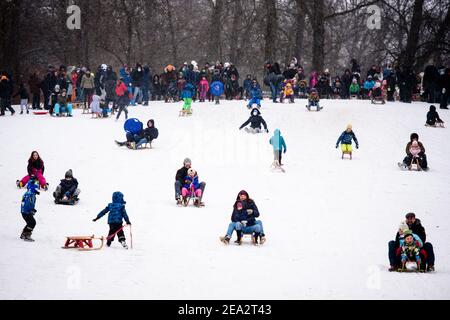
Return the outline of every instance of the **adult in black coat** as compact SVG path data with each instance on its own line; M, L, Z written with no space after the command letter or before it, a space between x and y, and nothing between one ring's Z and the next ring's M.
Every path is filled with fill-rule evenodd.
M241 130L249 124L251 129L246 129L247 132L260 133L261 131L261 125L263 125L266 132L267 134L269 131L267 125L265 121L261 115L261 111L256 108L252 110L250 118L243 124L242 123L241 127L238 129Z
M45 77L41 83L41 89L43 93L44 97L44 108L47 110L51 109L50 108L50 98L57 83L57 80L54 69L51 67L49 67L49 70Z
M0 116L4 116L5 114L5 110L8 109L11 113L11 115L14 115L15 113L14 109L11 106L11 98L13 91L13 87L11 82L8 76L4 75L0 75L0 107L1 113L0 111Z
M425 69L423 79L423 88L424 92L423 96L425 100L429 103L436 103L436 92L438 88L439 76L438 70L437 70L436 66L432 65L428 65Z
M421 220L417 219L414 213L408 213L405 218L406 218L406 223L410 231L421 239L423 244L423 248L427 255L426 259L427 267L427 271L434 271L434 265L435 261L434 250L432 244L426 241L426 235L425 228L421 224ZM391 266L388 271L392 271L396 270L398 260L396 256L396 252L400 245L400 232L397 232L395 241L390 241L388 246L389 248L389 258Z
M65 179L61 180L61 181L56 190L53 194L56 203L63 202L71 202L77 199L81 192L78 188L78 181L73 176L72 170L68 170L65 175Z
M386 78L387 86L387 100L391 102L394 102L395 100L394 95L396 90L397 78L395 72L391 72Z
M186 158L183 163L183 167L177 171L176 175L175 188L175 197L178 205L181 205L182 201L181 193L181 189L185 181L185 177L188 175L188 171L191 167L192 165L192 161L188 158ZM199 187L202 191L202 196L200 200L200 205L202 205L201 199L203 198L206 185L206 183L204 182L200 182Z
M109 107L109 103L113 101L113 105L112 109L113 111L113 115L116 108L117 96L115 91L117 80L117 74L113 71L112 66L108 66L107 69L105 79L105 88L106 94L105 101L105 105Z
M450 68L445 69L445 74L440 77L440 85L442 88L442 94L441 98L440 109L448 109L448 102L450 94Z
M350 97L349 90L350 86L352 82L352 75L349 69L346 69L344 73L341 78L343 89L341 92L341 98L343 99L347 99Z

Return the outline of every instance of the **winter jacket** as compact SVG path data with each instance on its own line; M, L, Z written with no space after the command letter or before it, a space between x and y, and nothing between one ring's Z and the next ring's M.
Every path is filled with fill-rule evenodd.
M199 84L199 88L201 92L208 92L209 90L209 84L207 80L205 79L206 80L201 80Z
M405 242L401 248L401 259L402 261L411 260L420 261L420 249L414 241L412 244L408 245Z
M193 178L188 175L184 177L184 179L183 188L190 189L191 184L193 185L195 190L197 190L199 187L199 182L198 175L196 175Z
M422 240L422 244L426 242L426 235L424 227L421 225L421 221L418 219L416 219L414 223L415 224L408 225L409 229L415 234ZM396 238L396 242L399 247L400 244L400 235L401 234L397 233Z
M31 94L40 94L40 89L41 91L40 85L40 81L37 76L38 75L31 75L29 80L28 82Z
M274 135L269 141L275 151L283 151L284 148L284 153L288 152L287 151L287 147L284 139L281 135L281 133L279 129L277 129L274 131Z
M132 80L131 81L131 76L130 74L126 72L125 68L121 68L119 72L120 74L120 78L123 78L123 81L128 88L131 84Z
M248 79L245 79L243 83L243 87L246 92L250 92L252 84L252 80L247 78Z
M254 87L252 86L250 90L250 96L253 100L254 98L258 99L262 99L262 92L259 86Z
M41 89L45 96L46 95L50 95L54 88L55 88L57 81L56 76L53 74L55 73L48 73L44 79L41 84Z
M364 84L364 89L367 90L371 90L373 89L375 85L375 81L371 80L366 80Z
M125 83L122 82L116 86L115 91L117 96L120 97L124 96L125 95L129 92L128 91L127 87Z
M261 112L257 109L253 109L255 110L259 113L256 116L252 114L255 112L253 110L250 117L244 124L241 125L240 130L247 126L249 124L251 124L251 128L256 129L261 129L261 125L263 125L265 130L268 130L267 125L265 121L261 115Z
M94 76L93 78L92 73L90 76L84 75L81 82L81 87L85 89L94 89L95 87L94 80Z
M253 226L256 224L256 220L260 215L259 211L254 201L252 200L247 200L243 201L237 200L236 204L235 204L231 219L232 222L238 222L247 221L246 227L247 226ZM242 209L240 210L237 209L237 204L239 201L242 205ZM253 210L252 214L249 214L247 210Z
M29 99L29 95L27 90L24 85L25 84L21 84L18 91L13 97L20 96L20 99L24 100L28 100Z
M141 66L139 64L133 72L132 71L131 78L132 86L135 87L140 87L143 79L144 77L144 72ZM138 69L139 67L141 70L140 72Z
M44 167L44 163L41 159L37 159L39 160L33 161L28 163L27 170L27 171L30 176L33 174L32 171L33 169L37 170L41 170L41 173L44 174L45 166Z
M419 236L413 233L414 234L412 234L417 247L421 248L423 247L423 243ZM399 238L399 244L401 248L404 244L404 238L405 237L401 236Z
M430 65L425 68L423 80L423 88L426 89L430 87L434 87L438 84L439 78L439 73L437 68L433 65Z
M129 218L126 211L125 206L126 203L123 198L125 198L121 192L115 192L113 195L113 202L109 204L106 208L99 213L96 219L97 220L103 217L107 213L109 212L108 219L108 224L122 224L124 218L127 224L130 224Z
M29 190L23 195L21 205L21 214L24 215L34 215L36 212L35 208L36 198L36 191L30 190Z
M116 98L116 94L115 90L117 81L117 77L115 73L113 72L109 73L111 74L107 74L106 82L105 83L106 99L110 99L114 100Z
M70 196L74 194L78 187L78 183L77 179L73 178L70 180L64 179L60 181L61 192L63 196L67 194L71 195Z
M182 186L184 184L185 180L184 178L186 177L189 169L183 166L182 168L177 171L176 176L176 181L180 182Z
M350 86L349 90L350 94L359 94L360 90L360 88L359 84L355 83L352 83Z
M353 131L350 132L344 131L337 141L336 146L339 146L339 144L351 145L353 139L355 142L358 149L359 147L359 143Z
M143 76L141 82L141 86L143 89L144 90L149 90L150 86L151 77L152 77L150 70L151 69L147 66L145 66L143 70L144 70Z
M151 86L151 91L153 95L157 95L157 96L162 94L161 89L160 77L157 75L156 74L153 78L153 80Z
M188 82L185 86L182 92L181 97L183 99L192 99L195 93L195 89L193 85L192 84Z
M67 102L67 95L65 96L61 95L63 94L58 94L57 97L57 103L61 106L59 107L63 107L66 106Z
M284 96L291 96L295 93L294 92L292 88L292 86L286 86L283 91Z
M8 99L11 97L12 93L12 88L11 84L9 80L4 80L0 81L0 98L7 99Z
M440 118L438 113L436 111L436 107L432 106L431 105L430 110L427 114L427 122L425 122L429 125L434 125L437 123L443 123L443 122Z
M145 138L150 142L158 138L159 134L159 132L157 128L155 127L154 120L149 120L149 124L151 121L152 125L150 128L149 126L138 134L141 139Z

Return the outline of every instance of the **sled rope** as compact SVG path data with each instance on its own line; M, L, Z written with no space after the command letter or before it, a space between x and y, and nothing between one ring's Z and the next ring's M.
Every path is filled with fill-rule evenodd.
M129 225L123 225L125 226L121 226L123 227L121 228L113 234L107 237L106 236L106 240L109 240L113 238L127 226ZM130 227L130 237L131 235L131 225Z

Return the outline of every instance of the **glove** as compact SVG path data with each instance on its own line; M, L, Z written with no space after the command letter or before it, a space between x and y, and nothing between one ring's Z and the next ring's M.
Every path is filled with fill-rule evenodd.
M265 133L269 133L269 130L268 129L264 130L267 132Z
M243 220L245 221L241 221L241 223L245 228L247 224L247 221Z
M284 151L284 154L286 154L287 150L286 148Z
M359 145L356 145L356 149L359 149Z
M95 222L99 219L96 218L91 221Z
M336 145L336 149L340 148L339 147L339 145Z
M252 215L253 214L253 210L252 209L248 209L247 211L248 215Z
M70 195L70 192L66 192L65 195L67 197L71 196Z
M33 215L37 213L37 210L35 209L33 209L32 212Z
M131 222L127 222L127 225L131 226Z
M239 128L239 130L242 130L242 128Z

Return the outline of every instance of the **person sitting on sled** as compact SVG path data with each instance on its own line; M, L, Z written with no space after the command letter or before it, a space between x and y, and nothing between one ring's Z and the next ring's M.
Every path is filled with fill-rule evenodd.
M175 198L177 202L177 206L182 204L182 198L181 196L182 192L182 188L185 182L185 178L188 174L188 170L192 167L192 163L191 159L187 158L183 161L183 167L177 171L176 176L176 180L174 185L175 191ZM203 196L205 192L206 183L204 182L200 182L199 184L199 188L200 188L202 192L202 197L200 198L200 204L201 206L205 205L201 202L201 199Z
M23 195L21 205L21 210L22 218L25 220L26 224L21 234L20 239L30 242L35 242L31 237L33 231L36 225L36 221L34 217L37 211L35 210L36 196L40 194L38 190L39 187L35 176L32 176L27 186L27 192Z
M127 132L126 137L128 141L120 142L116 141L116 144L121 147L126 145L130 149L138 150L143 144L152 143L152 141L157 139L159 135L159 131L155 126L155 121L152 119L147 122L147 128L140 130L136 133Z
M242 238L243 234L252 234L252 241L255 245L258 244L258 237L261 244L263 244L266 240L263 228L263 224L260 220L256 220L260 215L259 211L254 201L250 198L248 193L244 190L238 194L233 208L233 212L231 218L231 222L229 225L226 235L220 239L224 244L229 244L234 230L236 230L237 238L236 243L240 245L242 244Z
M261 133L261 125L265 126L264 127L265 132L268 133L269 131L267 125L265 121L261 115L261 111L256 108L252 110L250 118L243 124L241 126L238 130L242 130L244 127L247 132L257 133ZM246 128L246 127L249 123L250 125L250 129Z
M427 113L427 117L426 126L430 126L439 127L437 126L443 127L444 125L444 121L440 119L439 115L436 110L436 108L433 104L430 108L429 112Z
M308 99L308 110L312 109L310 108L312 107L316 107L319 112L322 108L320 106L320 99L317 89L313 88L311 91L311 92Z
M65 175L65 179L61 180L60 185L58 185L53 195L55 199L55 203L65 202L66 203L73 203L77 201L78 197L81 192L78 188L78 183L77 179L73 177L73 173L72 170L68 170Z
M261 101L263 97L261 89L256 79L255 78L252 82L251 86L249 90L250 98L247 108L251 109L255 103L259 109L260 107L261 109Z
M412 231L408 230L404 232L404 239L402 244L400 248L400 251L402 267L399 271L406 271L406 262L414 260L417 264L417 270L423 273L424 269L424 262L421 255L421 247L419 242L415 240Z
M115 192L112 197L112 203L108 204L106 208L99 213L97 217L93 221L95 222L103 217L107 213L109 212L108 219L108 223L110 227L107 243L107 246L110 247L115 238L115 234L117 234L119 241L125 249L128 249L122 223L124 219L128 225L132 225L127 214L125 207L124 195L120 192Z
M37 151L33 151L29 159L27 168L28 174L19 181L18 179L15 184L20 188L26 186L32 176L36 177L39 181L41 189L48 190L48 183L43 175L45 170L44 163Z
M269 143L273 146L274 154L274 160L276 165L282 166L283 164L281 163L282 159L282 154L287 152L287 147L284 138L281 134L281 131L277 128L274 132L274 136L270 139Z
M193 98L195 94L195 89L193 85L187 82L182 92L181 97L183 99L184 103L183 108L181 112L184 115L190 115L192 114L192 110L191 110Z
M359 149L359 143L352 129L352 125L350 123L347 127L346 131L344 131L338 139L336 145L336 149L338 149L340 144L341 144L341 149L343 153L342 158L344 157L344 154L349 154L351 158L352 156L353 151L352 146L352 140L354 140L356 144L356 148Z
M289 99L290 104L295 102L294 93L294 91L291 82L287 81L283 90L282 91L280 99L280 102L283 103L285 99Z
M199 207L200 203L198 199L200 199L202 195L202 191L200 187L199 179L196 171L192 168L190 168L186 177L181 191L182 193L183 202L186 206L188 197L195 197L199 198L195 200L194 205Z
M399 163L399 167L403 169L410 169L412 164L413 164L413 160L417 160L419 165L421 169L426 170L428 169L427 157L425 153L425 149L423 145L419 140L419 137L417 133L413 133L410 137L410 142L407 144L406 149L407 156L404 159L402 163ZM413 155L410 151L410 150L414 141L416 141L420 150L419 154Z

